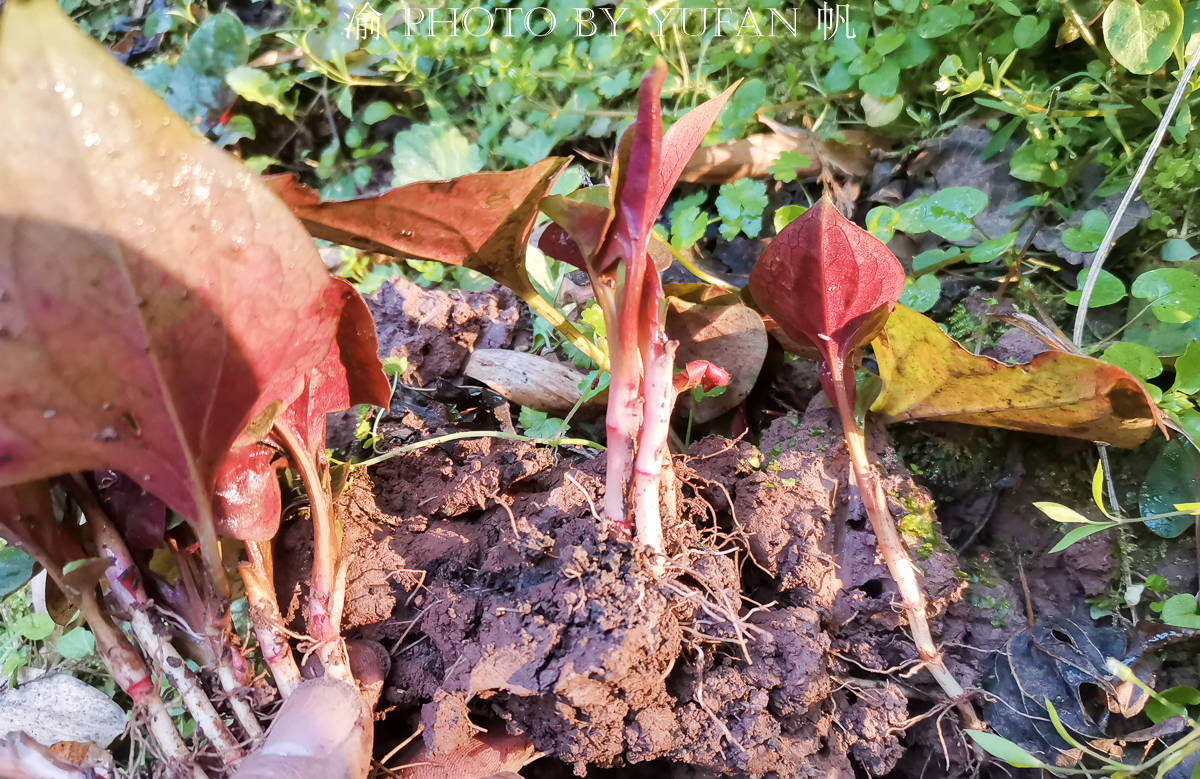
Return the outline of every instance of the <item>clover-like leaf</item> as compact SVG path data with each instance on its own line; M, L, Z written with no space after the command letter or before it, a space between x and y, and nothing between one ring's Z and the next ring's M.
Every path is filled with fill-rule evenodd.
M1146 0L1140 3L1135 0L1112 0L1105 10L1103 18L1103 37L1110 53L1123 67L1136 74L1149 74L1163 67L1183 31L1184 13L1180 0Z

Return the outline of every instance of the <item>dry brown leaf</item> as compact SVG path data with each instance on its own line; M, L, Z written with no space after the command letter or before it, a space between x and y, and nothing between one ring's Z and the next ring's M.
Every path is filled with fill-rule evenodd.
M1122 369L1094 358L1057 351L1044 351L1027 364L1008 365L967 351L927 317L898 305L873 344L884 389L871 407L888 422L918 419L933 419L1018 430L1096 441L1132 449L1145 441L1161 423L1158 410L1136 379Z
M518 405L549 413L564 414L571 410L582 395L579 386L587 376L572 366L536 354L500 349L478 349L471 354L465 369L465 375L483 383L508 400Z
M737 295L703 284L674 284L664 288L668 303L666 326L669 336L679 341L676 362L681 366L693 360L705 360L728 372L730 380L723 394L696 402L692 411L694 422L707 423L740 404L746 398L756 382L768 349L768 340L762 318L759 314L741 302ZM687 410L693 400L686 394L680 397L679 406Z
M783 132L756 134L742 139L700 148L693 155L680 178L684 182L706 184L721 184L745 177L760 177L769 175L770 168L784 152L794 151L809 157L810 165L796 170L799 177L817 175L825 166L845 175L857 177L866 176L870 171L869 153L871 149L885 146L886 142L873 134L861 131L842 131L847 143L823 140L811 131L770 123Z

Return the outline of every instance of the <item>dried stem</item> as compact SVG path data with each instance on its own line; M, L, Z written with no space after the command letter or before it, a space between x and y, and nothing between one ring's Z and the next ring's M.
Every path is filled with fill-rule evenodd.
M856 424L852 392L847 385L847 378L840 361L832 362L829 367L836 398L835 403L843 428L856 483L877 540L878 550L899 590L902 609L906 616L920 659L949 698L955 703L967 728L980 730L985 727L958 682L946 667L943 657L932 636L927 616L927 603L919 582L916 570L889 511L882 484L868 457L864 431Z
M333 604L340 600L337 591L337 569L340 556L340 532L332 503L328 469L322 444L315 458L308 451L295 431L286 423L278 421L273 430L288 452L290 464L299 472L309 498L314 537L313 556L309 593L304 609L308 634L316 643L317 656L327 673L348 683L354 683L339 628L335 621Z
M272 574L268 564L270 549L265 543L246 541L248 562L239 565L239 572L243 580L252 625L265 663L270 671L281 696L286 699L300 683L300 672L293 655L275 593Z
M112 595L119 605L129 613L132 632L142 648L180 694L182 701L205 735L217 749L220 758L227 766L239 760L244 754L236 739L225 724L205 690L168 638L162 634L150 615L154 607L141 584L141 576L124 541L88 488L77 479L63 479L65 486L84 514L100 552L110 562L105 572Z

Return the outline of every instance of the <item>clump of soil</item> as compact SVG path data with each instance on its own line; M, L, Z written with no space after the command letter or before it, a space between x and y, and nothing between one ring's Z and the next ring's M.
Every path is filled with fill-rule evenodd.
M380 356L408 359L409 367L403 378L405 382L427 384L439 377L451 381L460 376L473 349L495 349L511 347L523 309L514 293L498 285L478 291L425 289L403 278L395 277L382 285L378 291L365 299L376 323Z
M399 456L357 476L340 500L350 560L345 620L354 635L382 640L393 656L383 706L410 725L420 720L428 748L444 753L462 746L481 728L503 725L581 776L591 767L620 767L654 761L714 775L851 778L857 766L877 776L891 770L905 751L898 737L913 717L942 700L920 675L903 679L894 669L915 666L916 654L892 605L895 592L885 568L874 560L874 540L849 480L838 420L821 396L803 414L779 418L764 432L760 448L724 439L706 438L676 463L678 517L665 521L670 559L665 575L653 576L630 540L613 536L595 514L602 492L602 463L497 439L469 440ZM894 451L878 448L889 493L922 568L934 616L962 598L955 558L937 533L928 496L913 483ZM938 737L912 730L906 759L942 759ZM979 678L979 656L950 657L950 666L969 687ZM971 622L959 619L950 629L963 644L973 641ZM946 739L952 757L964 755L960 743ZM287 543L279 568L304 569L287 561ZM282 581L281 604L293 599Z

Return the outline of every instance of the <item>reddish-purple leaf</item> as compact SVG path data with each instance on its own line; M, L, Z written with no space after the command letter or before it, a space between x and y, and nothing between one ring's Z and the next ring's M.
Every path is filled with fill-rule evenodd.
M325 422L327 413L344 410L362 402L386 407L390 399L391 388L377 356L377 342L372 319L366 305L350 285L340 280L336 282L344 298L336 341L324 360L305 379L301 390L280 416L280 421L296 432L310 456L316 456L325 445ZM279 526L281 506L277 472L286 463L275 460L276 451L256 442L232 450L224 461L218 474L214 503L214 512L218 533L243 540L264 541L273 537Z
M822 355L827 370L821 373L829 397L834 397L827 372L840 373L853 367L845 358L868 342L881 330L903 287L905 278L901 264L879 240L844 217L828 199L824 198L785 228L762 253L751 274L749 284L754 300L792 339L813 344Z
M693 155L728 100L741 83L740 79L718 96L709 100L685 114L670 127L663 138L658 180L653 192L655 198L653 209L656 218Z
M233 450L223 462L217 476L217 484L214 496L214 519L218 535L251 541L267 541L277 533L281 517L281 496L277 473L286 463L275 449L260 443L254 443Z
M611 214L608 205L598 205L592 193L603 193L606 202L608 187L592 187L564 196L551 196L541 200L541 210L554 221L547 224L536 238L537 247L548 256L586 270L588 262L595 259L597 250L601 245ZM647 245L647 250L656 268L662 272L674 262L670 247L652 232Z
M8 3L0 19L0 131L7 144L0 166L0 398L0 486L71 471L109 468L123 472L192 521L212 551L211 501L217 469L237 436L261 410L287 401L330 350L346 297L330 279L309 237L286 208L238 161L209 145L96 42L77 29L53 1Z
M267 182L316 237L375 252L468 267L486 275L523 296L532 289L525 270L525 250L537 216L538 202L548 193L567 161L553 156L518 171L473 173L448 181L416 182L373 197L321 203L317 192L299 183L293 175L268 177Z

